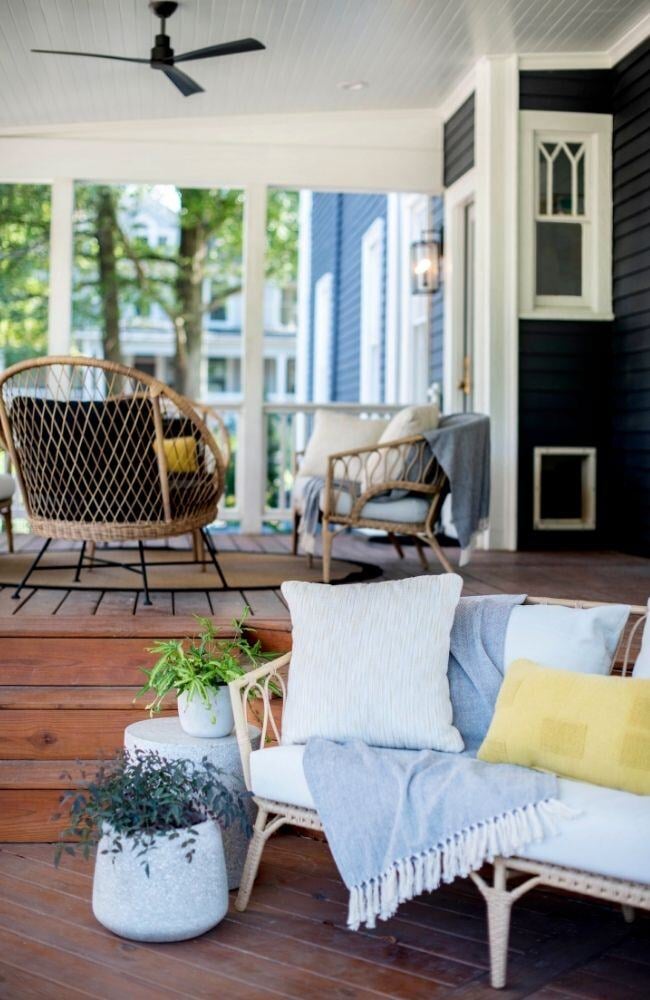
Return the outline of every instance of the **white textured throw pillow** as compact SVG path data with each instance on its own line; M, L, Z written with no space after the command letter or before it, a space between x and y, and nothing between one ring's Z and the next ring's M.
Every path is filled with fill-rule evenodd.
M440 415L437 404L410 406L403 409L393 416L379 439L379 443L389 443L403 438L421 434L427 431L434 430L438 427ZM400 449L386 453L378 452L376 457L371 458L365 468L362 483L364 490L390 480L397 481L407 478L412 452L412 445L404 445Z
M281 588L290 610L293 629L293 645L287 696L283 714L282 743L302 743L315 736L341 741L358 738L373 746L409 749L433 749L454 752L463 750L463 740L452 722L452 711L447 674L451 629L463 582L455 573L370 584L334 586L299 582L285 582Z
M506 669L515 659L528 659L544 666L582 673L609 675L613 658L630 610L629 605L611 605L587 609L578 609L557 605L518 605L511 612L506 632L504 648L504 665Z
M632 672L633 676L637 678L650 678L650 598L647 603L647 616L643 626L643 631L641 647Z
M438 427L440 415L437 403L418 406L410 406L403 409L393 416L379 439L381 443L388 442L434 430Z
M388 424L387 420L367 419L336 411L316 410L313 431L300 466L300 476L325 476L327 472L327 459L330 454L372 446L377 443Z

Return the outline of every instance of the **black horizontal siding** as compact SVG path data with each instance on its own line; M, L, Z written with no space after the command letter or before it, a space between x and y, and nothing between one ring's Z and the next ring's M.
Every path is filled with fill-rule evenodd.
M444 125L444 184L447 188L474 166L475 120L475 97L473 93Z
M607 376L611 346L611 323L602 322L526 320L520 322L519 399L519 480L518 543L520 548L581 548L604 544L608 537L607 480L610 422L608 405ZM533 530L533 464L534 448L545 446L588 446L597 448L597 528L595 532L537 531Z
M612 474L611 503L614 540L620 548L650 556L650 42L649 38L613 69L613 110L614 118L613 151L614 178L613 189L613 294L615 315L609 392L612 402L611 431Z
M611 87L611 70L559 70L557 71L521 71L519 77L519 105L521 110L532 110L591 113L611 113L612 106Z

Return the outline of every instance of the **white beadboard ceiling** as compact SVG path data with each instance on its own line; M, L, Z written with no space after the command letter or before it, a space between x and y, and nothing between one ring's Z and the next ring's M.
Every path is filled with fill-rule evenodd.
M70 57L30 54L31 47L72 49L147 57L158 25L144 0L0 0L0 127L167 118L171 119L274 113L436 107L445 99L482 54L606 51L648 14L648 0L184 0L167 25L176 52L251 35L266 43L267 51L189 63L183 66L207 91L184 99L162 75L149 67ZM355 92L341 90L336 84L348 80L367 80L368 88Z

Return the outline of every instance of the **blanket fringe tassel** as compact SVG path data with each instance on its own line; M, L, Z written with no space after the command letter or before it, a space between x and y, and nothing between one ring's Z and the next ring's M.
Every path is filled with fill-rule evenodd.
M577 813L554 798L521 807L467 828L435 847L416 856L398 860L384 873L351 889L347 924L354 931L364 924L369 928L376 927L376 917L386 921L397 911L399 904L411 899L425 891L434 891L441 882L449 883L458 877L463 877L499 856L511 856L524 846L558 832L558 819L574 818Z

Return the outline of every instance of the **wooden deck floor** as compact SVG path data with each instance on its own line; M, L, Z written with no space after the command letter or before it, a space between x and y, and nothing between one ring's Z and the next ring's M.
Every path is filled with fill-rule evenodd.
M186 619L189 627L192 614L212 615L228 621L247 604L256 618L286 621L289 615L278 590L207 591L192 593L155 593L153 608L145 607L137 591L118 592L26 589L18 602L11 599L13 587L0 588L0 629L3 634L53 634L58 631L64 634L82 623L94 634L105 634L113 626L119 634L137 626L148 631L147 621L155 632L165 618ZM613 552L562 552L540 553L476 552L469 566L460 571L465 581L463 594L511 593L645 604L650 592L650 560ZM399 559L392 547L356 535L338 539L335 550L339 556L381 565L384 580L420 574L422 570L413 547L405 546L405 559ZM287 552L291 543L287 535L248 535L227 534L216 537L220 550ZM37 550L39 540L23 535L17 542L17 548ZM455 565L458 551L451 549L448 554ZM64 547L68 543L54 543L53 548ZM433 572L439 570L431 559Z
M86 997L144 1000L171 997L224 998L242 1000L287 997L303 1000L367 1000L384 997L425 1000L432 998L534 998L538 1000L645 1000L650 993L650 920L642 916L630 927L615 908L543 891L530 892L513 910L509 987L498 995L488 987L486 931L483 904L470 882L459 882L401 907L398 916L374 930L354 933L345 930L346 894L325 844L293 835L276 837L268 846L249 910L242 915L232 909L222 924L198 940L168 945L137 945L114 937L95 922L90 909L91 866L80 860L66 859L58 871L52 867L52 848L46 845L3 845L0 850L0 997L13 999Z

